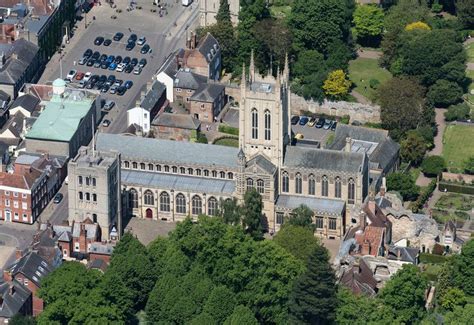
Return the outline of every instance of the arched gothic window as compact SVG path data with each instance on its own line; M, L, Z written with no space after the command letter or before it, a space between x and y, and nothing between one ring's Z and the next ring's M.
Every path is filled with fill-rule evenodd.
M129 193L130 205L131 208L138 208L138 192L134 189L132 188Z
M340 177L336 177L335 180L335 197L337 198L341 198L342 194L341 196L341 181Z
M265 110L265 116L264 114L265 122L265 140L270 140L271 138L271 114L269 110Z
M253 179L249 178L247 180L247 191L253 188L254 187L254 183Z
M186 200L185 196L181 193L179 193L176 197L176 212L181 214L185 214L186 212Z
M355 184L354 179L350 178L348 181L348 203L353 204L355 201Z
M146 190L144 194L144 204L147 205L154 205L154 196L152 191L150 190Z
M217 215L218 206L218 202L216 198L212 197L211 196L208 200L208 215L213 216Z
M202 214L202 200L198 195L194 195L192 198L192 213L193 215L197 215Z
M295 192L298 194L302 194L302 178L300 173L297 173L295 177Z
M311 174L308 178L308 194L311 195L315 195L315 178L313 174Z
M327 197L328 195L328 178L325 174L322 178L321 189L321 195Z
M258 193L263 194L264 192L264 181L260 179L258 180L257 181L257 186L256 188Z
M170 210L170 195L166 192L162 192L160 195L160 211L167 212L171 211Z
M285 193L289 192L289 176L287 172L283 172L282 177L282 192L286 192Z
M251 113L252 119L252 139L257 139L258 137L258 113L256 108L254 108Z

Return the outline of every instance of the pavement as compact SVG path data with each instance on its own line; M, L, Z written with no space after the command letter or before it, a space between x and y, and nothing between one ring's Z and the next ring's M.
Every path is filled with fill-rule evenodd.
M31 225L1 221L0 222L0 270L13 263L15 259L15 252L17 248L22 250L28 247L31 243L33 239L33 236L37 229L37 224Z
M137 218L131 218L126 227L125 228L125 232L129 232L136 235L140 242L147 245L155 239L160 236L168 236L168 233L176 228L176 222L170 222L166 221L145 219Z

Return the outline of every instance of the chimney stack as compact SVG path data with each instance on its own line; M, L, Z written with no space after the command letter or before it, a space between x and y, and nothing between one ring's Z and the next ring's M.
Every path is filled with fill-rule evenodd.
M380 188L380 196L383 197L384 197L387 190L386 185L386 179L384 176L382 179L382 184Z
M374 216L376 211L375 193L374 189L372 188L370 189L369 190L369 194L368 207L370 211L371 211Z
M345 153L346 152L351 152L352 148L352 141L351 137L346 137Z

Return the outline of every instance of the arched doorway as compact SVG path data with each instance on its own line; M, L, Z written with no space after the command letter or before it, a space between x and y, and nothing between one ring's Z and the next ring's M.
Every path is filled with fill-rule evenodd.
M148 219L152 219L153 217L153 213L151 209L149 207L146 211L146 218Z

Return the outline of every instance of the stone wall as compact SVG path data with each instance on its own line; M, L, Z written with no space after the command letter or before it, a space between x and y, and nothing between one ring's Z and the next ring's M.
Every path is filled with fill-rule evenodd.
M342 101L335 102L326 100L320 104L318 102L311 100L307 100L302 97L292 93L291 96L291 113L296 115L301 114L301 111L309 111L318 114L324 114L341 117L345 115L349 115L352 122L356 120L363 123L371 122L372 123L380 123L380 107L366 104Z

